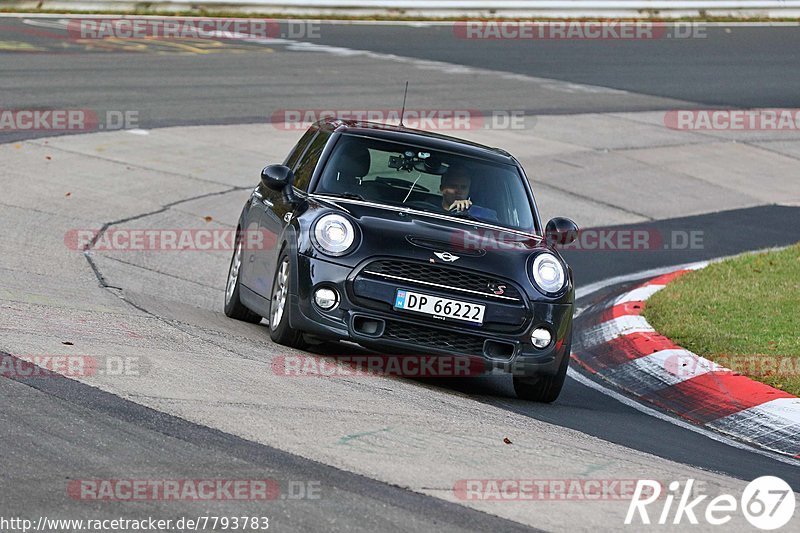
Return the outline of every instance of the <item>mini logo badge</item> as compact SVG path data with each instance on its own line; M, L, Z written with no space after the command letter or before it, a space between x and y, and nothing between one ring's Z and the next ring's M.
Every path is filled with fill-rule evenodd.
M459 259L460 257L452 254L449 252L434 252L434 255L438 257L440 259L447 262L453 262Z

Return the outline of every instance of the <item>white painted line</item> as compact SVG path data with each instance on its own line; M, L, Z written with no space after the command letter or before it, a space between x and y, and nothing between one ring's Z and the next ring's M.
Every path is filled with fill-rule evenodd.
M333 55L343 57L363 57L406 64L421 70L435 71L447 74L458 75L480 75L538 85L539 87L557 92L572 94L578 93L593 94L611 94L624 95L632 94L628 91L595 85L573 83L549 78L543 78L508 72L468 66L440 61L427 60L393 54L375 52L367 50L327 45L281 38L262 38L248 34L233 32L209 32L210 35L232 39L244 39L251 43L270 45L285 45L287 50L297 52L327 53Z
M615 299L613 305L617 305L633 301L642 301L646 300L651 296L665 287L666 285L653 284L643 286L626 293Z
M774 400L753 408L771 416L782 418L793 424L800 424L800 398L782 398Z
M658 391L712 371L721 370L722 367L687 350L681 349L670 349L656 352L633 360L603 372L603 378L622 388L627 392L636 395L644 395Z
M662 350L643 357L631 362L631 365L640 367L641 371L649 372L663 379L665 386L671 386L710 372L728 370L711 361L699 356L688 350L682 349Z
M581 335L581 344L585 347L591 347L608 342L619 337L635 333L655 333L654 328L648 324L644 317L632 315L625 315L588 328Z
M584 298L607 287L614 285L658 276L682 269L698 269L707 266L711 261L701 261L651 269L628 274L622 275L592 283L576 289L576 299ZM720 261L734 256L727 256L718 259L714 259L713 262Z
M780 398L741 411L711 422L706 425L728 434L741 435L762 446L794 455L800 454L800 398Z
M285 45L287 50L297 52L327 53L333 55L343 57L356 57L361 56L386 61L390 61L408 64L418 69L435 71L455 75L481 75L522 82L536 84L543 88L562 93L613 94L626 95L628 91L595 85L581 84L548 78L543 78L508 72L474 67L440 61L427 60L393 54L375 52L367 50L314 43L283 38L263 38L244 33L212 31L209 35L231 39L243 39L249 42L267 45Z
M701 435L713 440L735 448L751 452L793 466L800 466L800 460L794 459L781 454L753 447L699 426L694 425L645 406L637 401L624 396L593 381L572 368L568 368L568 376L584 386L590 388L642 413Z
M67 28L68 24L68 20L64 19L52 20L48 17L49 18L43 18L40 20L30 19L24 18L22 21L24 24L37 27L41 27L55 29L63 29Z

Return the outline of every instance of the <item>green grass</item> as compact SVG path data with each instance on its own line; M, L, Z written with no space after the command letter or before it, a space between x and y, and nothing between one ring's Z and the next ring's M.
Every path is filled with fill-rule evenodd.
M739 256L682 276L647 300L644 316L656 330L684 348L733 370L800 397L800 243L784 250Z

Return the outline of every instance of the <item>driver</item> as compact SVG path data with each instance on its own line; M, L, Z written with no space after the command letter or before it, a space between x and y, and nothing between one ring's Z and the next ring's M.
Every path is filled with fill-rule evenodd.
M440 191L442 195L442 209L447 212L451 212L455 213L466 212L478 218L491 222L498 222L497 213L493 210L481 207L473 204L469 196L471 184L471 177L467 174L463 168L453 166L441 177L440 187Z

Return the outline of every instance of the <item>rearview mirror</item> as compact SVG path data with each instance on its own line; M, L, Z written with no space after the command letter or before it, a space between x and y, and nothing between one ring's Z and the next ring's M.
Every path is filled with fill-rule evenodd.
M579 229L575 222L568 218L560 217L555 217L547 223L545 231L546 242L550 245L567 245L575 241L578 235Z

